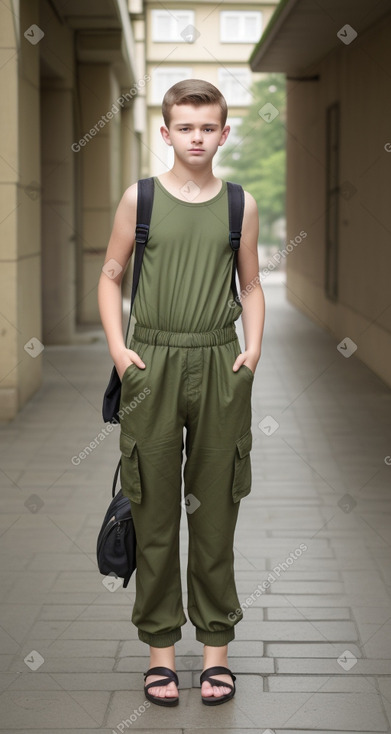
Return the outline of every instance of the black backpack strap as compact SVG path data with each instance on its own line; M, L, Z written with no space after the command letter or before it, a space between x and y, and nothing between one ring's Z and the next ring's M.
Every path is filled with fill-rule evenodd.
M245 199L244 198L244 191L241 185L227 181L229 214L229 239L230 245L233 251L233 262L231 286L235 302L240 303L236 285L237 254L240 246Z
M149 232L154 196L154 181L152 177L138 180L137 209L137 217L135 233L135 249L132 286L130 310L128 323L125 340L125 344L127 345L128 334L130 325L132 309L135 297L140 276L143 257L146 244L149 236Z
M135 297L140 275L143 256L148 237L154 196L154 182L152 177L138 180L137 215L137 220L135 232L135 254L132 289L131 304L132 306Z
M117 465L114 475L112 489L112 497L114 498L116 492L116 488L118 477L120 471L121 463L121 457Z

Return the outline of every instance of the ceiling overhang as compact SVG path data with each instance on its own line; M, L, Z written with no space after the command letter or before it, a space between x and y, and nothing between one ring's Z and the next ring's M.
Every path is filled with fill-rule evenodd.
M344 42L337 34L347 23L359 36L383 16L391 12L390 0L380 0L376 2L365 0L296 0L281 0L262 36L252 53L249 61L251 69L258 72L270 72L303 73ZM341 36L349 40L343 31Z
M76 34L76 51L78 61L89 63L108 63L114 66L120 84L122 88L132 85L136 79L134 41L128 8L126 0L69 0L65 3L61 0L50 0L50 4L57 16L59 22L74 30Z

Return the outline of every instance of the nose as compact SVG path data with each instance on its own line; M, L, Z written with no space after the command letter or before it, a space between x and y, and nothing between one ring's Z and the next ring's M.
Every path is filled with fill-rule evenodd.
M193 138L192 142L194 143L198 143L202 142L202 131L200 130L195 129L193 134Z

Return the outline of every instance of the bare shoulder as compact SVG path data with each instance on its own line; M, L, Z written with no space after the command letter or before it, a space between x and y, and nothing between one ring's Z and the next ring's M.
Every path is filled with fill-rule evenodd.
M238 257L238 270L241 287L245 288L247 284L253 281L257 276L259 268L258 257L258 250L259 222L258 207L255 198L248 192L244 190L245 203L242 230L241 244Z
M130 186L125 190L117 207L115 215L111 234L106 255L107 260L112 258L119 262L124 270L133 250L134 242L134 237L137 215L137 183Z
M257 215L258 217L258 206L256 201L254 197L249 192L245 190L244 192L245 202L245 215L249 215L252 216Z
M132 210L137 206L137 182L128 187L124 192L122 198L121 202Z
M251 240L257 241L259 232L259 214L257 202L253 196L248 192L244 190L245 199L245 203L243 221L243 233Z

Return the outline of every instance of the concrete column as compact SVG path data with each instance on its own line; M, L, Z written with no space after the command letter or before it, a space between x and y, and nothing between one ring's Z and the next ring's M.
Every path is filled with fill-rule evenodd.
M78 322L83 323L100 324L97 297L97 286L111 230L115 212L121 196L121 155L121 106L114 103L120 96L119 85L111 66L107 64L79 64L80 129L80 151L74 154L81 157L82 179L82 195L81 224L82 230L80 259L81 273L78 282Z
M121 147L122 153L121 157L122 169L122 192L132 184L136 182L139 176L139 144L140 146L139 136L135 129L134 116L134 102L131 106L125 107L122 112L121 119Z
M64 344L73 342L75 327L75 230L74 193L74 156L70 148L74 140L72 90L59 88L51 82L43 82L41 98L42 164L42 286L43 334L45 344Z

